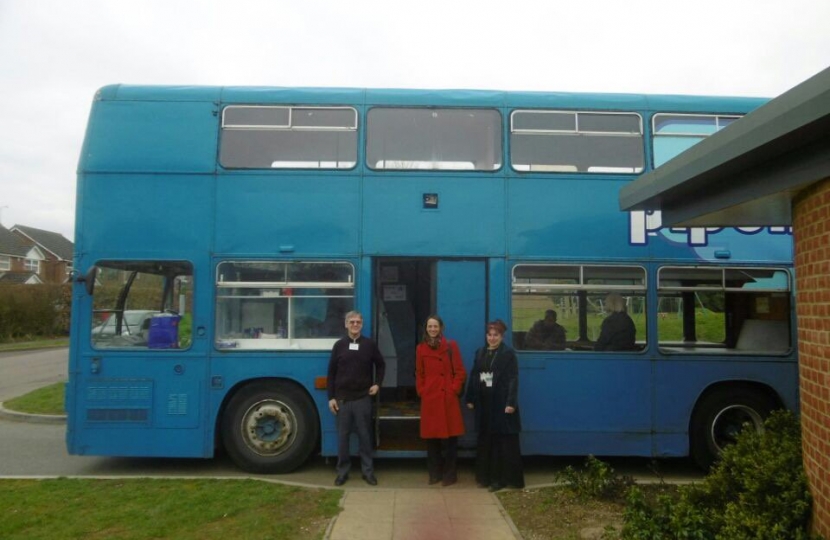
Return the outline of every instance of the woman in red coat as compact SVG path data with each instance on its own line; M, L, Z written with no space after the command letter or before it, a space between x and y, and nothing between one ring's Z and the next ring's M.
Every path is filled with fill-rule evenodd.
M416 349L416 390L421 399L420 436L427 441L429 484L434 484L440 481L445 487L454 484L457 480L456 460L458 436L465 433L459 401L459 397L463 390L466 374L459 349L455 341L446 339L443 335L444 324L440 317L433 315L426 320L423 340Z

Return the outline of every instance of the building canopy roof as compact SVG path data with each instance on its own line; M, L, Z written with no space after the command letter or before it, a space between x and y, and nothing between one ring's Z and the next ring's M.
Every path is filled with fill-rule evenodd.
M663 225L704 226L755 226L792 225L792 199L801 191L816 181L830 177L830 67L719 131L658 168L627 185L620 192L620 206L622 210L661 210Z

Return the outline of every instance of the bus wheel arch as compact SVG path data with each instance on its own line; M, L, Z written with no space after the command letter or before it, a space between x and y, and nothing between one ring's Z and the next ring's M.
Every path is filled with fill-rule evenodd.
M292 471L306 461L319 442L320 426L317 410L312 399L300 385L286 379L260 379L241 384L233 393L223 407L218 424L224 449L238 467L248 472L260 474L278 474Z
M703 470L708 470L718 458L723 448L733 442L745 423L751 423L760 432L763 428L763 423L772 411L782 406L779 398L773 389L763 384L748 382L730 382L716 384L706 389L696 402L691 416L689 430L690 453L696 464Z

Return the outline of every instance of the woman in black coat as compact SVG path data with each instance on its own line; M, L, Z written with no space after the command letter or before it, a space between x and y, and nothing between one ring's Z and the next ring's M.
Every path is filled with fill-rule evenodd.
M503 343L506 326L500 319L487 324L487 346L477 350L466 392L466 400L468 408L475 410L476 427L478 434L476 468L476 482L481 487L489 487L490 491L496 491L505 487L524 488L524 479L519 438L521 423L518 405L518 365L515 351Z

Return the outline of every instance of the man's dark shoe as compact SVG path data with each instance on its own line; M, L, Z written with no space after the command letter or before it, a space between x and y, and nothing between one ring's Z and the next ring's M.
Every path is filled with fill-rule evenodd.
M444 478L442 482L442 486L446 487L454 484L457 482L457 478L452 477L454 478Z
M341 486L346 483L348 479L348 475L343 475L341 476L337 476L334 482L335 487L336 486Z
M366 482L368 484L372 486L376 486L378 483L376 478L374 475L370 474L371 475L363 475L362 477Z
M428 483L428 485L433 485L438 483L442 481L440 480L442 479L434 477L430 477Z

